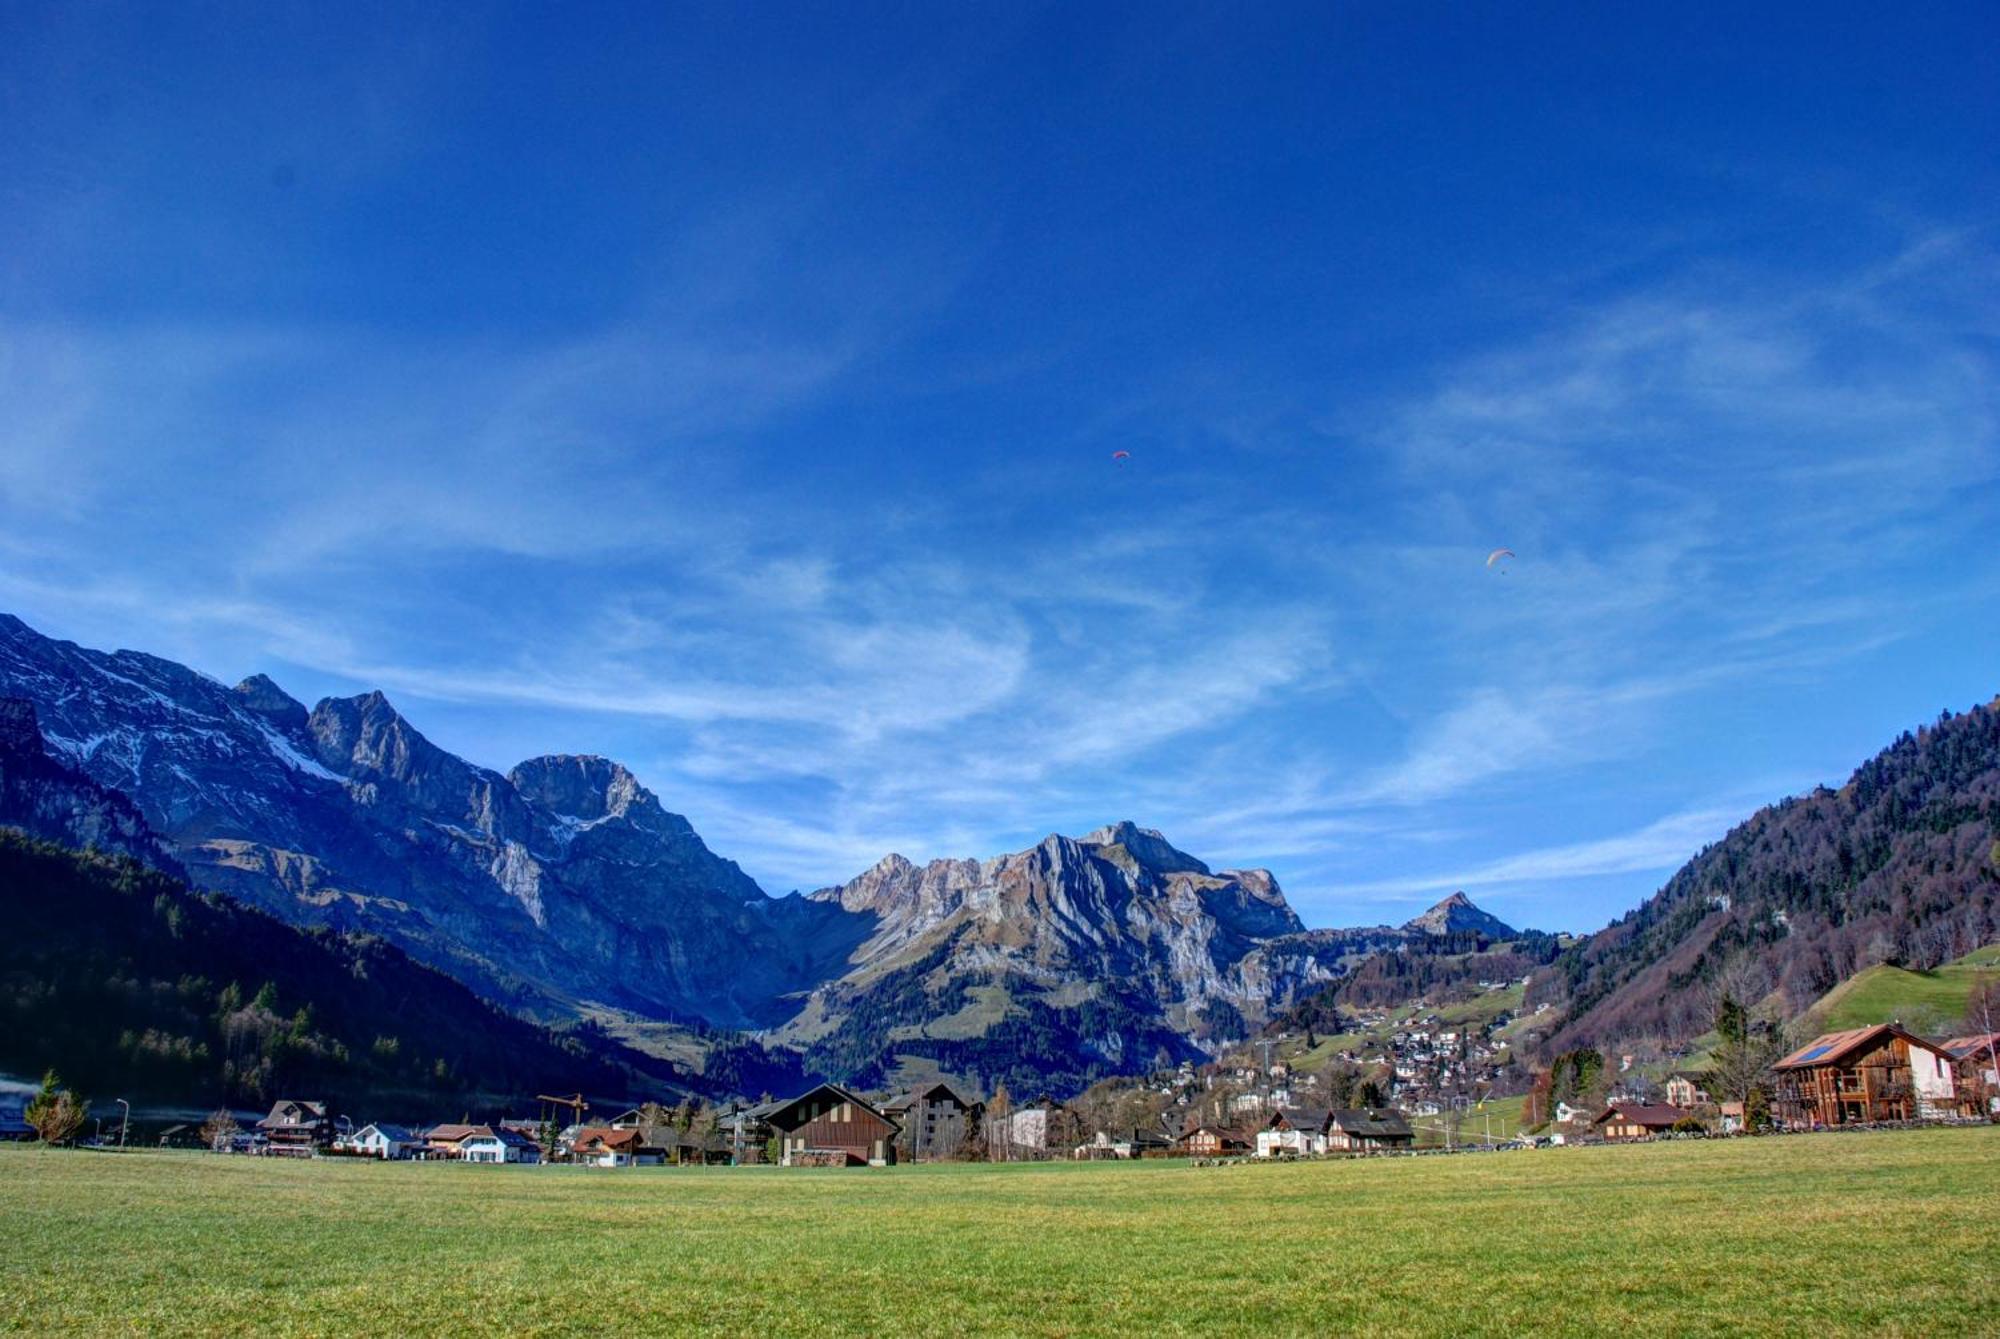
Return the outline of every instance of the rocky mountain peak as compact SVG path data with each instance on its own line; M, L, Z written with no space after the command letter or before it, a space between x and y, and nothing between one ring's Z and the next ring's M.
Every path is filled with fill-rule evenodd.
M530 804L552 815L592 823L607 817L623 816L633 809L651 811L660 809L657 800L623 764L595 755L549 755L524 761L509 773L510 782Z
M348 698L325 698L313 709L307 724L323 763L354 774L379 773L402 781L431 773L451 758L408 723L379 690Z
M1516 933L1512 928L1479 908L1461 891L1457 891L1434 905L1423 914L1407 922L1403 928L1408 931L1439 935L1468 932L1474 932L1493 938L1510 938Z
M266 675L259 673L244 680L233 689L244 708L278 728L289 738L303 738L310 715L304 705L289 695Z
M1157 830L1140 828L1128 819L1098 829L1080 839L1082 845L1102 847L1116 846L1125 849L1140 865L1157 874L1183 872L1208 875L1212 872L1205 863L1176 848Z

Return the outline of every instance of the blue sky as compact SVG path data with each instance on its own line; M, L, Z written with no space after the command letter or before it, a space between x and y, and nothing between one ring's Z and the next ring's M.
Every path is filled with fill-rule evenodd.
M883 855L984 855L1130 816L1219 865L1268 865L1312 924L1399 920L1458 886L1516 923L1588 929L1625 909L1755 806L1846 772L1903 728L2000 692L2000 472L1994 357L2000 326L2000 16L1988 5L1852 8L1441 6L540 6L517 9L20 4L0 19L0 604L53 635L168 654L228 680L265 670L304 699L380 686L438 742L494 767L555 750L616 756L774 892L844 880Z

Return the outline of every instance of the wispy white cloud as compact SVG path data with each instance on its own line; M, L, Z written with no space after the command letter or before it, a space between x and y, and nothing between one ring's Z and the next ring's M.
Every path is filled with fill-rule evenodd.
M1544 886L1580 879L1676 869L1749 815L1744 801L1669 814L1632 831L1606 837L1528 850L1469 867L1355 882L1329 890L1337 896L1399 902L1432 901L1453 891Z

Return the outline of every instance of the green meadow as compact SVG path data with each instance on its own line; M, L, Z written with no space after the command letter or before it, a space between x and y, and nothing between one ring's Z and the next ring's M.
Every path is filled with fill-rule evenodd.
M2000 1128L1985 1127L1200 1169L1184 1163L908 1167L880 1170L498 1168L0 1148L0 1326L54 1333L657 1334L706 1327L730 1333L1303 1334L1343 1333L2000 1334Z

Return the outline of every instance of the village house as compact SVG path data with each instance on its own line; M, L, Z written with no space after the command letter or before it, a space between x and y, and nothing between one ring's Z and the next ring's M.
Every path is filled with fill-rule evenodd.
M1709 1105L1710 1097L1704 1088L1701 1076L1685 1072L1675 1072L1668 1077L1664 1085L1665 1098L1668 1104L1686 1109Z
M1939 1044L1953 1061L1960 1113L1969 1117L2000 1115L2000 1062L1996 1062L1996 1052L2000 1052L2000 1032L1953 1037Z
M1379 1152L1410 1148L1415 1137L1406 1119L1397 1111L1386 1109L1352 1109L1332 1111L1328 1120L1326 1144L1329 1151Z
M914 1161L948 1160L958 1156L985 1113L983 1104L967 1101L948 1085L940 1082L902 1092L882 1106L883 1113L902 1128L900 1151Z
M1293 1156L1298 1157L1320 1155L1328 1151L1328 1131L1331 1113L1323 1109L1287 1108L1274 1113L1256 1134L1255 1153L1260 1157Z
M1122 1136L1100 1130L1088 1141L1075 1147L1070 1155L1077 1160L1127 1160L1139 1158L1166 1156L1172 1152L1173 1141L1161 1132L1134 1128Z
M661 1159L657 1152L641 1157L642 1141L641 1132L633 1127L617 1128L609 1126L584 1126L577 1129L569 1144L569 1161L582 1165L612 1168L638 1165L643 1161L657 1163Z
M891 1165L896 1159L896 1138L901 1131L894 1121L870 1103L835 1084L823 1084L774 1108L765 1118L780 1139L780 1165L789 1166Z
M765 1163L767 1142L775 1136L766 1118L767 1113L784 1105L777 1102L770 1102L732 1112L722 1117L719 1123L719 1141L729 1152L730 1161L736 1165L759 1165Z
M350 1142L350 1147L358 1154L385 1160L405 1160L411 1158L426 1143L421 1136L402 1126L385 1123L370 1123L355 1133Z
M309 1157L331 1146L334 1135L334 1123L329 1117L324 1103L284 1099L275 1103L269 1115L258 1122L257 1127L266 1141L265 1153L276 1156Z
M535 1141L513 1130L482 1126L458 1142L458 1156L462 1161L478 1164L535 1164L541 1161L540 1149Z
M1955 1110L1954 1061L1940 1046L1913 1035L1894 1022L1824 1034L1776 1063L1773 1120L1791 1129L1865 1122L1937 1119Z
M461 1156L460 1144L466 1139L486 1130L485 1126L466 1123L441 1123L424 1132L422 1149L414 1152L414 1156L432 1160L455 1160Z
M1627 1142L1650 1138L1670 1131L1677 1122L1689 1118L1690 1113L1678 1106L1669 1104L1649 1104L1626 1101L1614 1101L1593 1119L1591 1128L1608 1142Z
M988 1118L988 1146L1004 1149L1009 1155L1031 1158L1045 1157L1068 1146L1080 1134L1074 1112L1045 1095L1004 1117Z
M1202 1123L1183 1131L1175 1144L1183 1153L1191 1157L1208 1157L1235 1156L1249 1153L1253 1146L1252 1140L1242 1131L1229 1127L1206 1123Z

